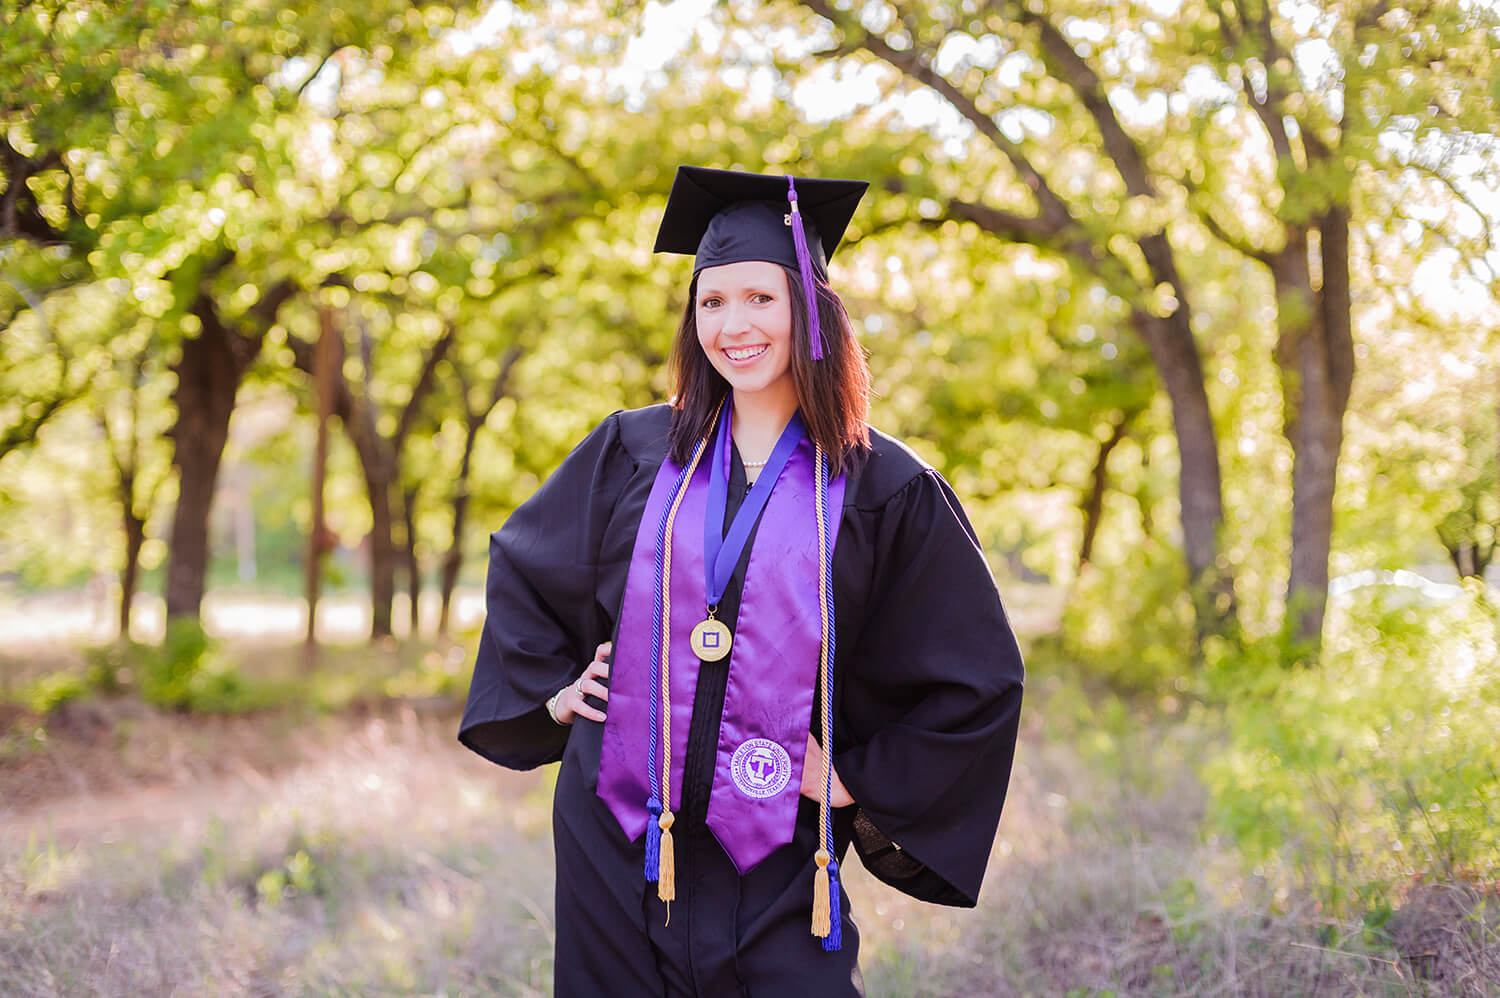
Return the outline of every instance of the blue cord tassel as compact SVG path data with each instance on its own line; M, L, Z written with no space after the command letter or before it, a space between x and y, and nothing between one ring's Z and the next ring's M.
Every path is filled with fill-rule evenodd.
M662 806L659 800L653 796L648 800L647 807L650 815L646 831L644 874L646 882L656 882L659 874L661 830L659 821L662 811Z
M829 878L830 920L830 934L822 940L823 949L830 952L841 950L841 927L840 890L838 876L838 865L836 860L831 860L828 869Z

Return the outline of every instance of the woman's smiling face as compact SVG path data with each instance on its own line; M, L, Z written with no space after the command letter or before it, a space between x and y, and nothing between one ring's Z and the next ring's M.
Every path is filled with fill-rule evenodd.
M744 261L706 268L698 274L695 307L697 331L700 345L714 367L738 394L795 392L790 367L792 352L792 315L788 277L780 265L762 261Z

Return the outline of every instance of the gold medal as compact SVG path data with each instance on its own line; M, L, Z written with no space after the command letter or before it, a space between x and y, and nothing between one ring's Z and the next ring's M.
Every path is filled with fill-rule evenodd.
M690 639L691 646L695 654L702 660L710 662L718 661L728 655L732 644L732 634L727 626L711 615L693 628Z

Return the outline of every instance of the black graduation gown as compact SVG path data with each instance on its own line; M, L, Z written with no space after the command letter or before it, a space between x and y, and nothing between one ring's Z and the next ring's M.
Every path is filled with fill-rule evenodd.
M643 876L644 840L628 841L596 792L603 725L583 719L558 727L544 710L547 697L580 675L599 643L613 639L641 514L666 450L669 406L613 413L576 447L544 485L491 536L486 620L458 739L499 765L522 770L560 760L553 820L557 871L555 987L557 996L766 996L863 994L857 966L858 937L847 894L842 891L843 949L827 953L809 930L819 806L802 798L795 838L741 878L704 825L727 673L734 656L700 667L675 827L677 895L669 914ZM958 501L942 477L896 441L872 430L873 451L847 487L833 565L838 638L834 674L834 764L856 804L835 810L835 851L842 864L850 842L874 876L917 899L951 905L974 906L1009 782L1022 695L1023 663L987 565ZM719 616L733 627L748 550L721 603ZM735 455L726 524L747 492L744 468Z

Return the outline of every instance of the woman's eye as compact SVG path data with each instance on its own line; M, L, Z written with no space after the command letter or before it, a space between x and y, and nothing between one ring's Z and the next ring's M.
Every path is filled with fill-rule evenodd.
M759 293L754 296L752 300L758 304L765 304L770 302L774 299L769 294Z
M720 304L720 300L717 298L709 298L704 300L700 303L700 307L705 308L715 308Z

